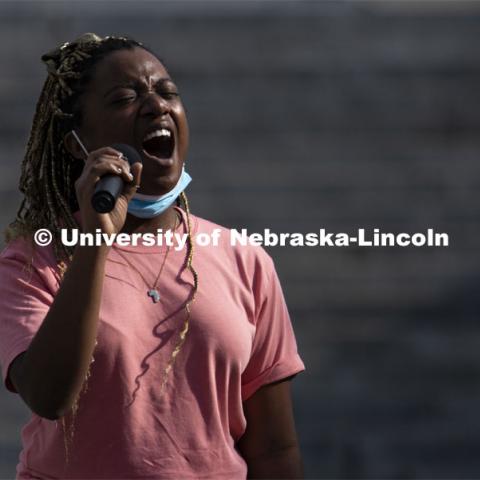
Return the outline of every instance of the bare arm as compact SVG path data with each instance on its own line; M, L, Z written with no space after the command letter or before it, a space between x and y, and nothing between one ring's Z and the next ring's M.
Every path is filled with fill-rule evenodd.
M95 344L102 293L105 265L109 247L104 246L86 247L77 246L70 264L52 305L26 352L15 359L10 370L10 378L14 386L27 405L38 415L53 420L65 415L71 408L81 389L90 363ZM83 231L94 232L97 228L106 233L118 233L125 222L128 201L135 191L135 185L139 184L141 167L134 167L135 181L128 177L129 168L125 160L118 159L118 154L106 147L90 154L81 176L75 183L82 216ZM90 205L90 200L96 181L104 174L113 172L122 175L128 184L119 198L113 211L108 214L97 214Z
M95 343L106 256L108 252L107 247L77 247L61 287L45 319L31 343L25 355L17 358L11 368L11 380L18 392L30 408L40 416L51 419L55 419L65 414L73 403L81 388L90 363Z
M303 466L295 428L291 399L290 378L262 387L244 402L244 409L247 422L247 428L237 445L248 466L248 478L255 479L279 478L288 479L303 479Z

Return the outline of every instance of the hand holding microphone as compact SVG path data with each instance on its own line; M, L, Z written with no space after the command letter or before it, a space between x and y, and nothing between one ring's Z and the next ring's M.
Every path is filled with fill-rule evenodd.
M93 208L100 213L107 213L113 210L117 199L124 187L124 182L119 175L109 174L104 176L97 182L94 193L91 200ZM120 152L130 165L131 166L137 162L141 163L141 158L138 152L132 147L126 144L113 144L112 148Z
M82 231L95 233L98 228L103 232L111 234L119 233L125 222L127 213L128 203L135 193L140 183L142 167L140 156L133 147L123 144L115 144L110 147L103 147L91 152L87 151L76 135L72 132L87 156L82 173L75 183L76 194L80 209L82 220Z

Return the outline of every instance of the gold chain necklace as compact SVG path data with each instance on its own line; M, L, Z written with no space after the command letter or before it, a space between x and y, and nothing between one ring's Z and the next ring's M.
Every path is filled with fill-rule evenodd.
M141 272L118 250L116 250L117 254L135 271L137 272L145 284L148 288L147 292L147 296L152 298L153 303L158 303L160 300L160 293L158 292L157 285L165 265L170 249L170 245L168 245L163 261L158 274L152 287L150 285L145 279ZM178 215L176 211L174 226L173 227L173 231L175 231L177 227L177 223ZM110 260L115 263L123 264L114 260Z

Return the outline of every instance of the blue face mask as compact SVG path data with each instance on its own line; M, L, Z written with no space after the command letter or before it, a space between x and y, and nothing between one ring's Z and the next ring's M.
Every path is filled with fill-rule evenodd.
M128 213L140 218L152 218L160 214L170 207L191 181L192 179L183 166L181 176L173 189L165 194L160 196L155 196L139 194L135 194L128 204Z

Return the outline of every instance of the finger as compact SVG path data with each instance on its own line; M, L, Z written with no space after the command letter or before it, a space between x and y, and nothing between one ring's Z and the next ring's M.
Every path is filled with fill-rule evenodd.
M87 174L90 178L89 177L90 182L95 183L102 177L106 175L112 174L121 176L124 181L129 183L133 180L133 176L130 172L128 167L119 162L105 162L103 163L99 163L91 166Z
M107 146L108 147L102 147L98 149L91 151L88 157L89 158L93 158L91 159L97 158L103 155L109 155L115 157L120 157L124 155L119 151L111 147Z
M110 160L110 164L114 165L117 170L118 174L119 174L123 177L126 182L131 182L134 178L132 173L130 164L124 159L114 158L116 159Z
M130 165L128 161L124 157L120 157L116 155L108 154L102 154L102 155L94 157L88 162L87 169L89 165L90 166L107 162L112 162L117 164L129 171L130 169Z
M141 178L141 174L143 166L140 162L136 162L131 168L131 172L133 173L133 180L125 185L122 195L126 197L127 201L131 201L130 200L136 192L140 186Z
M84 167L84 171L85 175L91 175L98 176L99 172L101 177L105 172L106 165L111 165L115 167L118 171L118 173L126 172L126 180L129 181L131 180L130 175L130 167L129 163L125 160L120 158L109 155L103 155L94 159L93 159Z
M85 164L82 174L76 182L75 187L78 195L81 196L85 195L89 196L93 193L96 184L100 178L106 175L120 175L125 184L129 184L133 181L133 177L130 171L130 166L127 161L109 153L104 153L100 154L96 151L89 160L88 164ZM100 149L103 151L106 149Z

